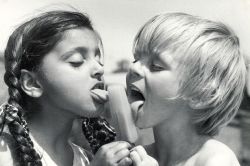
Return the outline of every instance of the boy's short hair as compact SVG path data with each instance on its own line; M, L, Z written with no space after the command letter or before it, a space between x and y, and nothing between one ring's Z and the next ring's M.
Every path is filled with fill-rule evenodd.
M180 85L178 96L188 101L189 105L193 108L193 121L199 134L208 135L212 136L217 134L220 128L225 125L233 118L237 111L242 100L243 93L245 82L245 75L246 69L243 57L240 52L238 37L226 26L221 23L199 18L194 16L182 13L170 13L155 16L144 25L135 38L134 47L134 54L141 53L145 55L158 55L170 52L179 63L177 69L179 73Z

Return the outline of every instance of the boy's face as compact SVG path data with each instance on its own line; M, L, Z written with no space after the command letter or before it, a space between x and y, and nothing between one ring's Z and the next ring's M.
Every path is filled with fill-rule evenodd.
M40 71L38 75L39 80L43 88L43 94L40 100L44 103L59 109L67 111L80 116L96 115L100 114L100 111L107 97L106 91L103 90L103 83L102 79L103 73L103 66L101 61L102 57L101 57L98 38L94 32L85 28L80 29L74 29L66 31L62 39L44 58L40 67Z
M165 53L160 55L145 55L139 54L135 55L135 62L131 65L129 73L127 75L127 80L128 96L135 119L136 125L140 128L145 128L152 127L158 124L164 120L171 118L173 114L177 111L181 104L179 99L172 99L177 96L179 85L179 79L177 70L177 66L178 62L174 59L172 53Z

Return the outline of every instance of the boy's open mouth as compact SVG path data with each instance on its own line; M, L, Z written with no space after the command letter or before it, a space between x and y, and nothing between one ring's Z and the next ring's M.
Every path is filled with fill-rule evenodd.
M143 94L140 89L135 86L131 84L128 87L128 95L129 103L130 103L134 118L135 121L137 121L138 117L138 113L142 113L142 108L145 101L145 98Z

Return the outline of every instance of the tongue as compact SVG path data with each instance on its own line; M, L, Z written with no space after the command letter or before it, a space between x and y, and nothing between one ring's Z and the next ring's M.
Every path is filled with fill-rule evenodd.
M139 101L135 101L131 103L131 108L133 112L135 115L134 117L137 117L137 114L139 110L140 106L143 106L141 105L145 102L144 101L138 100Z
M105 90L98 89L94 89L90 91L95 94L97 97L97 99L102 100L104 102L106 102L108 99L108 92Z

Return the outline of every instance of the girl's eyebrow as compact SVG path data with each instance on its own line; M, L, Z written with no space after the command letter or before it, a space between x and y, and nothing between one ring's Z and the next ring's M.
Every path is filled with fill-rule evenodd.
M76 47L71 50L64 53L61 57L61 59L65 60L69 58L69 57L75 53L80 53L83 57L88 51L89 50L85 47Z

